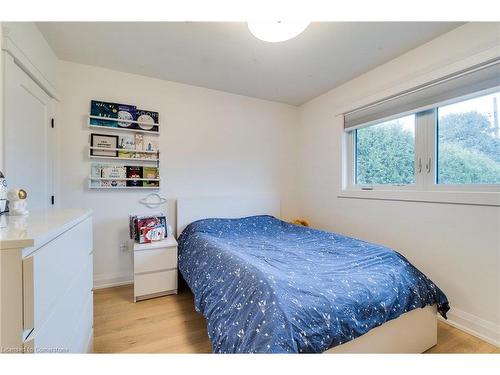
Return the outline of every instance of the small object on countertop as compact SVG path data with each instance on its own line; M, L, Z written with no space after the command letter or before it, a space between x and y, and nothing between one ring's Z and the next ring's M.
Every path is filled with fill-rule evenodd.
M9 202L9 208L11 216L24 215L28 215L29 213L27 209L27 203L26 199L27 197L27 193L24 189L16 188L9 190L7 195Z
M8 212L7 190L7 182L2 172L0 170L0 215L1 215Z
M310 226L309 222L306 219L298 218L294 220L290 223L297 225L308 227Z

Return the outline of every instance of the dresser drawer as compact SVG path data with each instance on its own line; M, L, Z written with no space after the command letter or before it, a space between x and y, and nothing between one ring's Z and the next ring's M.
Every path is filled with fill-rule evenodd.
M92 305L92 288L93 284L92 273L93 264L91 255L88 255L84 264L80 264L80 270L73 281L69 283L68 287L64 294L54 306L50 315L45 321L43 325L35 325L32 342L35 352L43 352L46 350L56 349L62 352L85 352L86 348L85 342L77 345L71 345L75 340L79 340L83 342L88 338L90 332L89 325L83 326L79 324L82 319L89 321L93 321L93 312L89 305Z
M177 268L177 247L170 247L168 248L163 248L147 250L138 250L134 251L134 272L135 274L147 272L169 270Z
M77 285L81 286L78 292L82 299L91 293L93 276L92 266L86 268L87 263L92 265L92 223L91 218L87 218L45 245L23 260L23 273L24 283L23 287L24 301L24 314L25 330L31 328L40 329L61 305L68 301L68 291ZM85 269L86 275L81 275Z
M165 271L157 272L135 275L134 280L134 294L136 298L138 297L152 294L177 290L177 270L171 270L169 271Z

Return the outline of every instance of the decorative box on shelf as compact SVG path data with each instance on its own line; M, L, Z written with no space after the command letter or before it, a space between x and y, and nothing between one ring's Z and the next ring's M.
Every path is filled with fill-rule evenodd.
M157 297L172 294L177 294L178 289L177 260L177 242L172 235L163 240L149 243L141 244L133 241L134 265L134 302L145 299Z

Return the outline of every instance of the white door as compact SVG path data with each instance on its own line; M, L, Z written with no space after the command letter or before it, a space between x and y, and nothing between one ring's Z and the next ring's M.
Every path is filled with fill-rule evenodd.
M44 209L52 206L53 185L53 132L51 128L51 122L53 111L53 99L34 82L20 67L16 65L12 57L4 52L5 71L4 80L4 172L10 189L15 187L22 188L27 191L28 210Z

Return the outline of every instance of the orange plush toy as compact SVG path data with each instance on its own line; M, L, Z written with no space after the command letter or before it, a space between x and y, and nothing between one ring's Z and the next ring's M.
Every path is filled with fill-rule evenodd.
M298 218L291 222L292 224L299 225L303 226L308 227L310 226L309 222L306 219Z

